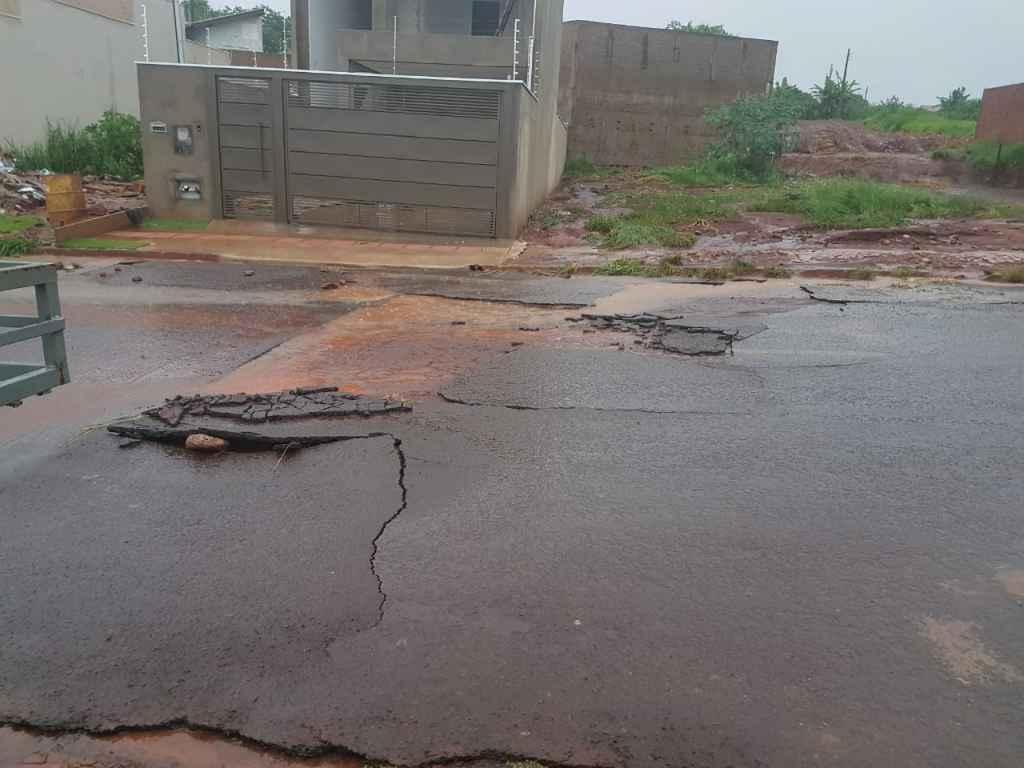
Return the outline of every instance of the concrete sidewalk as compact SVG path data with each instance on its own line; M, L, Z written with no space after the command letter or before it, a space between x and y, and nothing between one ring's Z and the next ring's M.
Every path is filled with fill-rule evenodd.
M216 221L207 230L171 231L132 229L111 233L111 237L147 241L148 245L135 252L141 255L154 252L213 255L225 260L264 261L299 264L332 264L350 266L379 267L457 268L475 265L496 267L516 259L526 247L519 241L467 238L445 238L397 233L382 234L360 230L345 230L245 222Z

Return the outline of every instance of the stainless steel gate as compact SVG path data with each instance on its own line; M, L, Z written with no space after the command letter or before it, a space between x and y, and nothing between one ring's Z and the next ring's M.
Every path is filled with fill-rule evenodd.
M364 83L291 79L285 81L285 141L289 219L296 223L494 237L496 221L501 103L501 90L404 84Z
M264 78L236 77L217 77L218 118L220 141L220 163L224 218L237 218L274 219L274 137L272 129L271 80Z

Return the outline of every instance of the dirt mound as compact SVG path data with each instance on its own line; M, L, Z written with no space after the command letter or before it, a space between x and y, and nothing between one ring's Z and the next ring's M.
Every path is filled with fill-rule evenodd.
M782 157L780 167L787 174L819 177L840 176L860 178L893 183L920 183L941 185L946 184L964 175L963 165L950 161L935 160L926 155L872 152L838 152L822 154L787 154Z
M796 152L800 154L879 153L904 154L922 154L957 143L954 139L940 135L920 135L896 133L882 133L869 130L862 123L834 120L802 121L798 126L799 135Z

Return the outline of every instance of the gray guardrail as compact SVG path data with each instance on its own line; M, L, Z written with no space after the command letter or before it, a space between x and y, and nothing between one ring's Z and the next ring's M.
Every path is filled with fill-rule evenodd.
M31 396L45 393L70 381L64 338L65 322L61 312L57 281L57 270L53 265L36 263L0 261L0 292L33 287L35 292L37 315L0 315L0 358L5 346L38 338L42 341L43 363L17 363L0 361L0 406L14 405Z

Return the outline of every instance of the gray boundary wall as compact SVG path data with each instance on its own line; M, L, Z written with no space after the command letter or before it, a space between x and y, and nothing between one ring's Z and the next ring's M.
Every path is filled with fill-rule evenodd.
M573 21L563 24L559 112L569 123L569 157L585 155L598 164L635 166L677 164L700 154L713 136L703 117L706 110L746 95L766 94L773 83L778 43L773 41L719 36L593 22Z
M260 218L280 223L323 224L379 229L509 238L519 234L532 210L559 181L565 158L565 129L554 113L554 92L536 96L520 82L471 79L390 76L296 70L156 64L139 64L145 174L150 209L156 216L170 218ZM189 128L194 142L190 154L175 153L175 133L179 126ZM182 184L198 185L200 199L180 199Z

